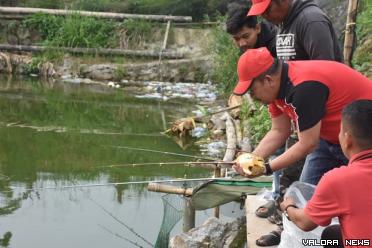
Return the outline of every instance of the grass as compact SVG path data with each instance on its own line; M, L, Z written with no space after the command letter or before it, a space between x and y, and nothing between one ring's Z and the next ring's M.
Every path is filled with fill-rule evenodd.
M39 13L29 16L23 20L21 25L37 31L40 35L42 40L41 44L48 47L71 47L94 48L113 48L121 46L122 41L126 44L121 48L130 49L134 49L146 42L150 42L154 24L145 20L137 20L129 19L122 22L116 22L108 20L97 19L93 17L85 17L77 14L64 17ZM63 57L63 53L48 50L37 57L43 57L38 60L59 61ZM29 69L33 71L34 67Z
M77 14L64 17L44 14L34 14L25 19L22 24L38 31L39 31L44 41L44 45L60 47L85 47L89 48L98 47L108 47L111 42L111 38L115 29L115 22L104 20L99 20L92 17L83 17Z

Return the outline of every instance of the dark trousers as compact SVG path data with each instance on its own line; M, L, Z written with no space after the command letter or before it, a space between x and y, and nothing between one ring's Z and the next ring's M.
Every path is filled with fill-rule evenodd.
M338 240L338 245L330 245L324 246L322 247L329 248L342 248L344 247L343 244L342 234L341 230L340 225L331 225L323 230L321 237L322 240L330 240L335 241L333 240Z

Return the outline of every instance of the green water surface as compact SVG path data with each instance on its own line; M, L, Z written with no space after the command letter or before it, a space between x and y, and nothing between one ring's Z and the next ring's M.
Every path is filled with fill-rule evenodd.
M208 171L180 166L145 166L110 168L106 166L117 164L175 161L190 161L195 159L150 152L130 150L122 148L127 147L149 149L200 156L198 149L191 144L181 147L172 138L160 134L174 118L187 115L194 105L183 102L164 103L146 100L140 100L126 94L125 90L112 89L99 85L85 85L20 78L0 78L0 247L26 248L31 247L45 248L50 247L137 247L134 243L140 246L149 247L137 234L154 244L158 234L163 215L162 194L148 192L146 184L60 189L63 185L85 185L135 181L205 177L211 175ZM130 231L120 221L131 227ZM50 186L53 189L42 189Z

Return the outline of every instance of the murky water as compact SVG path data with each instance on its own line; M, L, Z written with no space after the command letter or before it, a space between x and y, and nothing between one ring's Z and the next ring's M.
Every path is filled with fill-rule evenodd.
M162 194L148 192L145 184L58 189L53 188L65 185L85 185L135 181L169 179L186 177L193 178L209 176L209 172L201 169L178 166L148 166L113 168L101 167L115 164L178 161L188 161L192 159L143 151L129 150L122 147L133 147L193 155L200 155L196 146L187 144L182 148L170 138L161 134L170 121L176 117L185 116L189 110L186 103L162 103L131 98L122 90L116 90L101 86L43 82L37 79L11 79L1 78L0 83L0 246L20 248L73 247L151 247L143 239L154 245L157 237L163 216ZM202 221L210 213L204 212L198 214L197 222ZM12 234L9 240L2 236L8 232ZM180 230L180 222L175 229ZM53 189L41 189L48 187Z

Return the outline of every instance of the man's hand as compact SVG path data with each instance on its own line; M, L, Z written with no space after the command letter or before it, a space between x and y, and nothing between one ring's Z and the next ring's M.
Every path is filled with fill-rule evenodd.
M263 175L267 172L266 171L264 159L251 153L245 153L241 155L235 160L235 164L236 163L233 167L240 175L251 178Z
M295 205L295 200L294 202L293 198L289 197L285 197L281 204L280 205L280 206L283 212L284 211L285 211L287 206L291 205Z
M314 222L312 220L305 212L304 209L297 208L297 207L293 198L289 197L285 197L283 201L280 205L280 206L284 213L290 221L291 221L302 230L307 232L312 230L316 228L317 224ZM287 207L290 206L292 207Z

